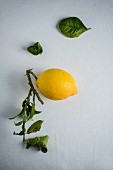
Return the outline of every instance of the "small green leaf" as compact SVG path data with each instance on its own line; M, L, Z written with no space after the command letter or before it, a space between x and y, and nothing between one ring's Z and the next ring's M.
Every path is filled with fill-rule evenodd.
M13 134L16 135L20 135L20 136L24 135L25 132L22 130L21 132L17 133L14 132Z
M28 119L28 120L33 118L34 115L39 114L43 111L35 111L33 116L31 113L31 108L33 107L29 105L29 107L28 107L26 112Z
M42 47L38 41L37 43L36 43L33 45L28 47L27 50L34 55L37 55L42 53L43 51Z
M39 114L43 111L35 111L35 114Z
M61 21L59 24L60 31L66 36L70 38L78 37L79 36L86 31L92 28L86 28L85 26L79 18L75 17L68 17L70 18L66 18L62 20Z
M43 122L42 120L39 120L35 122L28 128L27 133L28 134L35 132L40 131L41 127L41 126Z
M17 123L14 122L15 126L20 126L23 122L23 120Z
M13 117L9 118L10 120L13 119L14 119L19 116L22 115L23 111L24 113L24 108L22 108L21 112Z

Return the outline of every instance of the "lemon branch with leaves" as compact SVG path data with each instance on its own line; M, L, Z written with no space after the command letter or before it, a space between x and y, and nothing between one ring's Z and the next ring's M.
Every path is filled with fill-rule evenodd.
M36 147L40 148L42 152L46 153L47 151L47 149L48 137L49 139L48 135L39 137L32 138L26 139L26 134L29 134L34 133L38 131L40 131L43 121L44 120L39 120L35 122L26 130L26 123L31 120L33 119L34 115L40 114L42 112L36 110L35 98L37 97L38 101L42 104L44 104L44 103L40 96L35 89L31 79L31 74L37 81L37 77L32 71L32 69L28 69L30 70L26 70L26 75L28 79L28 83L30 87L30 89L28 95L22 103L22 109L20 113L9 119L15 119L17 117L21 116L22 118L22 120L16 123L15 122L15 126L22 126L22 130L18 133L14 132L13 134L23 136L23 141L26 146L27 150L30 147Z

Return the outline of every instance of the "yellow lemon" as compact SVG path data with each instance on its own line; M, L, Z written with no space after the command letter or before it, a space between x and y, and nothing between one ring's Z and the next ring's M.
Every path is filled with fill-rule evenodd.
M55 68L51 68L53 69L49 69L45 71L40 74L36 81L36 84L40 92L47 98L54 100L61 100L73 95L77 93L77 90L75 82L72 76L67 72L61 69Z

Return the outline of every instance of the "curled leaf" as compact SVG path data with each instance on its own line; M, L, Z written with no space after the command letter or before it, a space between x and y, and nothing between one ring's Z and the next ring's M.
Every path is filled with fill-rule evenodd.
M86 31L92 28L86 28L86 27L80 19L76 17L68 17L70 18L66 18L60 21L59 26L61 32L66 36L70 38L78 37L79 36Z
M39 147L41 147L41 151L45 153L47 152L47 147L48 139L49 139L48 135L40 137L39 138L37 145Z
M26 147L27 149L31 147L36 147L40 148L42 152L46 153L47 151L47 146L48 140L49 138L47 134L46 136L38 137L27 139L24 143L28 145Z
M27 139L24 143L28 145L26 147L27 149L30 148L32 145L33 147L36 146L38 139L38 137L36 137L34 138Z
M37 55L42 53L43 51L42 47L38 41L37 43L36 43L33 45L28 47L27 50L34 55Z
M41 126L43 122L42 120L39 120L35 122L28 128L27 133L28 134L35 132L40 131L41 127Z

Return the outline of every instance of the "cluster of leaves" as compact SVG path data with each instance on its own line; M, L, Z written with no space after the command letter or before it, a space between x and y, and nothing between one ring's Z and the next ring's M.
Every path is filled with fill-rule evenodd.
M41 127L43 123L43 120L39 120L35 122L26 130L26 128L25 126L28 121L33 120L33 117L36 115L41 113L41 111L37 111L36 108L35 100L35 96L37 96L39 101L43 104L43 102L39 95L35 90L31 80L30 74L32 74L36 79L36 77L32 71L27 69L26 74L28 77L28 82L29 80L30 89L28 95L25 99L22 104L22 109L20 113L9 119L14 119L19 116L23 117L22 118L21 121L20 121L16 123L14 121L15 126L22 126L22 130L18 133L13 133L14 135L18 135L23 136L23 141L26 146L27 150L30 147L36 147L40 148L42 152L46 153L47 151L47 149L48 137L49 139L48 135L40 137L31 138L29 139L25 139L25 135L28 134L34 133L38 131L40 131ZM31 101L31 97L32 95L32 99Z

